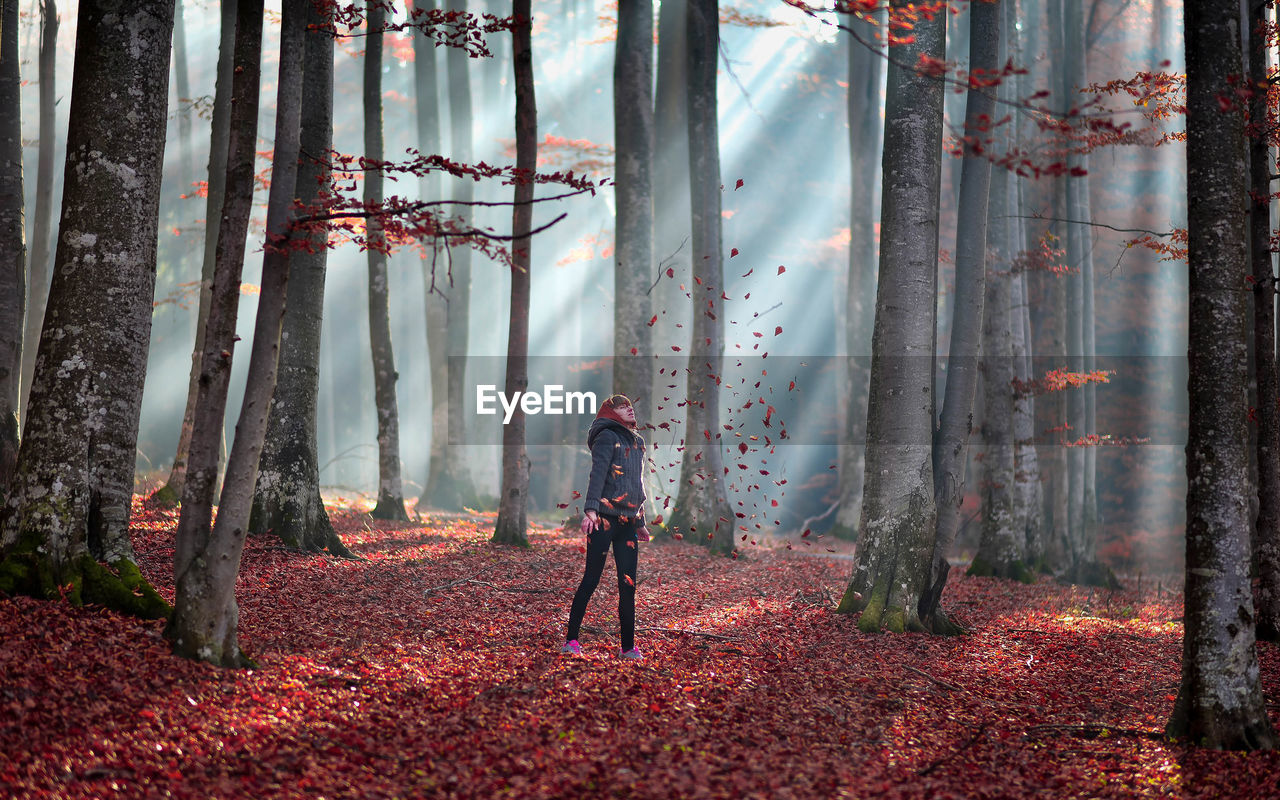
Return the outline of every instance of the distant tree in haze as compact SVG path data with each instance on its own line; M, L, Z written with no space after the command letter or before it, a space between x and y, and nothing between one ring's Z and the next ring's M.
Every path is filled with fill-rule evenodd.
M169 608L139 574L128 535L140 411L151 322L174 0L141 0L128 4L82 0L78 8L77 41L64 176L61 228L19 459L0 524L0 592L55 597L70 584L72 600L99 603L144 616L162 616Z
M689 173L692 238L692 335L689 348L683 451L678 494L667 526L710 546L712 551L728 555L735 547L735 516L729 506L725 485L720 400L725 318L722 297L724 289L720 170L716 80L719 53L718 0L687 0Z
M386 241L380 217L372 216L367 220L368 302L377 424L378 464L378 489L376 506L370 513L375 519L408 520L403 494L400 463L399 416L396 394L396 373L391 335L389 300L390 290ZM367 5L363 94L364 122L364 157L376 163L383 160L382 84L382 48L385 11L379 0L368 0ZM366 171L364 178L364 200L371 208L383 202L383 173L378 168Z
M880 257L867 428L866 474L856 566L838 609L842 612L862 612L858 627L866 631L922 629L918 601L929 586L936 520L932 460L934 397L933 381L943 85L939 77L914 68L923 59L942 61L946 26L946 12L935 9L915 20L909 37L898 37L890 46L884 144ZM890 16L908 6L906 0L893 0Z
M44 0L41 4L41 35L38 67L39 101L38 151L35 202L27 285L28 297L24 330L21 391L22 397L20 420L25 421L25 410L30 388L48 290L53 221L52 208L56 132L55 125L56 49L59 20L54 0Z
M210 308L219 234L226 191L228 142L231 135L230 128L232 72L236 26L237 3L227 0L220 4L220 28L215 90L211 119L205 214L205 227L200 286L191 368L189 372L186 402L176 450L168 479L150 498L153 502L169 506L176 505L182 498L186 479L195 409L203 365L204 340ZM221 443L221 428L218 434Z
M505 388L507 396L514 397L528 389L529 314L531 297L531 233L537 162L537 112L531 44L532 16L530 0L514 0L513 61L516 102L515 115L516 155L512 234L512 264ZM527 525L529 498L529 459L526 451L524 410L521 405L503 427L503 450L498 515L492 540L506 544L528 546Z
M317 432L317 400L319 389L321 326L328 255L327 230L312 230L307 247L292 251L277 381L271 407L250 520L251 531L272 533L290 547L349 555L349 551L335 533L320 495ZM310 3L307 20L309 32L304 45L300 145L303 154L298 166L297 193L299 204L305 208L319 204L321 192L330 190L333 102L334 42L327 32L333 26L329 14Z
M1187 448L1186 545L1183 647L1179 690L1166 732L1209 748L1241 750L1272 749L1277 744L1259 681L1250 575L1250 515L1246 421L1247 350L1243 325L1247 268L1244 119L1233 89L1241 71L1240 4L1234 0L1197 0L1186 5L1188 254L1190 278L1189 333L1189 381L1190 411Z
M17 463L19 443L19 424L24 328L27 294L27 270L20 101L20 75L18 45L18 0L4 0L0 5L0 486L6 486Z

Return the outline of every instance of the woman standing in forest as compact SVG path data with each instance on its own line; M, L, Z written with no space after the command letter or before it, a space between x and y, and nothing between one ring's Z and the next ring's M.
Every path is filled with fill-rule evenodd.
M618 576L618 613L621 630L621 659L640 660L643 656L634 643L635 619L635 589L638 555L637 543L650 540L644 520L645 493L642 479L645 443L637 429L634 406L625 395L614 395L603 402L588 432L587 441L592 457L581 527L588 540L584 575L572 602L567 639L560 652L577 656L581 654L578 636L587 605L600 579L611 545Z

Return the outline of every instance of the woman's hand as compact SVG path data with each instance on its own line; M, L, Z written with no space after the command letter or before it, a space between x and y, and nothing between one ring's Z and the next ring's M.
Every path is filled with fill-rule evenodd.
M601 522L595 510L590 510L585 513L581 524L581 528L584 535L588 535L601 527Z

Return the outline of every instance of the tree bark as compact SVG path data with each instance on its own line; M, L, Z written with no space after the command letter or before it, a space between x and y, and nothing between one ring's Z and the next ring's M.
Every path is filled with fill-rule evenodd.
M458 446L466 441L464 396L468 339L472 251L469 243L449 247L449 270L442 280L437 274L434 285L444 294L447 307L446 333L447 409L445 415L445 429L433 429L433 437L447 435L447 457L432 460L425 494L432 507L456 510L477 502L477 493L466 463L465 448ZM448 95L450 110L451 155L454 160L470 164L473 158L472 127L473 122L470 76L469 71L471 60L462 49L449 47L445 57L448 74ZM465 226L472 216L466 204L474 200L474 183L470 178L455 179L453 197L459 203L457 215ZM447 5L452 10L466 12L466 0L454 0Z
M378 467L379 474L377 500L371 516L378 519L407 521L401 478L399 448L399 418L396 395L397 372L395 368L390 321L387 247L380 218L372 216L367 219L368 303L377 423ZM382 50L385 10L377 0L369 0L366 4L367 35L365 45L363 96L365 157L376 162L383 160L382 99ZM376 168L365 171L363 200L369 208L381 206L384 180L381 170Z
M839 448L839 497L835 520L829 535L845 538L857 538L865 476L866 418L876 289L878 200L877 192L883 128L880 119L884 73L881 56L849 36L847 117L850 135L851 179L850 255L844 308L847 320L843 331L846 345L845 394L849 401L844 411L843 438ZM872 41L876 27L874 22L851 16L846 22L867 41Z
M1259 681L1249 569L1249 513L1245 419L1247 372L1244 318L1247 265L1245 144L1242 114L1238 108L1224 109L1219 105L1241 68L1239 4L1234 0L1201 0L1186 5L1188 258L1190 274L1189 333L1189 383L1190 411L1187 446L1186 557L1182 678L1166 733L1209 748L1242 750L1271 749L1276 744Z
M263 260L262 281L244 397L215 522L210 530L208 516L216 463L215 429L226 400L226 382L234 344L236 279L225 283L215 277L215 300L203 358L202 395L192 439L192 468L184 494L175 554L175 608L166 633L179 655L229 667L249 665L238 644L235 588L276 374L289 265L289 240L295 198L299 144L303 54L308 0L285 0L282 13L274 155L267 213L267 244ZM251 192L244 192L244 165L252 159L252 124L241 116L240 99L256 104L256 91L241 81L256 81L261 43L262 0L239 0L237 17L236 72L233 141L228 153L228 200L224 216L238 226L247 218ZM219 271L239 269L244 238L227 227L219 235Z
M18 29L18 0L4 0L0 5L0 147L0 498L4 498L4 492L17 464L19 444L19 422L25 313L27 304L25 220Z
M35 369L24 438L3 521L0 591L59 597L59 587L72 584L72 600L101 603L142 616L163 616L168 607L138 573L128 535L137 438L153 300L173 0L142 0L128 5L84 0L80 3L61 220L62 230Z
M435 475L448 457L448 369L446 343L447 331L447 307L444 294L436 283L445 279L444 271L438 267L442 248L434 241L426 245L430 248L430 257L422 260L424 283L424 306L426 318L426 341L429 366L431 436L427 447L422 448L428 452L428 476ZM414 34L414 69L415 107L419 150L428 154L442 152L441 140L436 47L424 32ZM431 171L419 178L419 192L423 199L431 200L443 198L443 186L438 172ZM415 512L429 508L429 497L425 486L415 506ZM414 6L429 11L435 4L421 3Z
M688 129L693 281L691 285L693 320L688 362L684 446L677 499L668 526L670 530L691 534L716 553L727 554L734 552L735 526L726 493L720 418L720 381L724 340L724 314L721 294L724 289L721 232L721 191L717 113L716 74L719 53L718 0L687 0Z
M653 250L654 216L651 172L654 158L653 25L653 0L624 0L619 5L618 33L613 77L614 91L616 242L614 270L614 353L613 390L630 398L640 420L652 421L653 350L650 334L650 300L648 292L654 270Z
M24 422L41 327L48 294L52 221L52 207L56 129L55 108L56 68L56 45L59 20L54 0L44 0L41 5L41 39L38 70L39 96L39 137L34 215L27 283L28 297L24 330L20 420Z
M529 389L528 364L531 270L531 231L537 157L537 116L531 44L532 16L530 0L515 0L513 10L516 23L513 32L513 67L516 97L515 123L516 139L516 170L519 176L515 185L512 227L512 261L509 330L506 361L505 391L510 398ZM525 444L526 422L524 410L521 405L504 426L500 500L493 541L527 547L527 520L529 501L529 460Z
M1250 186L1252 201L1250 208L1250 255L1254 297L1254 347L1257 390L1257 457L1259 506L1255 529L1256 560L1259 583L1256 593L1258 639L1280 641L1280 381L1277 377L1275 308L1276 285L1271 246L1271 201L1270 172L1274 162L1266 132L1268 75L1267 36L1261 33L1266 26L1266 2L1252 0L1250 4L1250 79L1255 87L1261 87L1250 99Z
M312 230L309 245L292 253L281 342L278 378L273 396L250 519L250 531L271 533L289 546L313 552L325 551L342 556L351 555L333 528L319 492L317 411L324 294L327 265L327 229ZM331 14L307 5L307 33L304 48L300 145L302 153L297 176L297 197L302 208L314 207L320 200L320 190L328 188L331 172L329 157L332 148L334 44L330 35L322 30L331 24Z
M942 60L946 25L945 13L915 21L912 40L890 46L883 165L881 243L867 430L867 462L859 548L853 575L837 610L848 613L862 611L859 628L870 633L885 628L896 632L924 629L918 610L920 597L928 588L936 522L931 452L934 408L933 366L935 351L937 260L943 84L938 78L918 73L914 68L922 56ZM893 0L890 15L907 5L906 0Z
M152 494L150 501L167 506L177 505L183 495L187 472L195 410L203 366L201 361L205 346L205 333L208 326L219 235L226 192L228 143L231 135L230 126L232 74L237 7L235 0L221 0L220 37L214 103L212 112L204 243L199 300L186 404L178 443L169 477L165 485ZM221 440L222 430L219 426L217 437Z
M994 135L988 129L995 116L995 97L991 88L968 90L964 129L964 152L961 169L956 238L956 291L944 402L933 450L933 477L937 519L929 590L921 599L920 614L929 628L940 633L953 627L939 607L950 566L947 558L959 532L975 397L984 338L984 293L988 279L985 253L993 242L1004 248L1008 242L1001 231L989 235L988 204L1003 216L1004 183L992 188L991 163L985 154L983 141ZM1001 8L995 3L978 3L969 8L969 70L976 74L992 74L1000 66ZM1003 335L1008 336L1008 283L1003 288ZM998 410L988 406L985 414L989 423ZM1009 383L1007 379L999 389L1007 394ZM1001 218L996 226L1007 224ZM1001 303L1000 295L991 296Z
M192 148L191 95L188 74L187 49L183 9L183 0L178 0L175 4L175 17L173 41L173 57L174 86L177 103L177 122L179 162L176 174L180 195L189 193L192 189Z

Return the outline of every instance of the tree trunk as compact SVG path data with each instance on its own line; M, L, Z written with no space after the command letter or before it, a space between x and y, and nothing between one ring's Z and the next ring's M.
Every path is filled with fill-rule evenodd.
M466 448L459 446L466 442L464 394L468 340L472 250L470 244L449 247L449 271L445 276L435 275L435 288L444 294L447 306L446 339L447 404L443 428L433 427L433 437L447 435L447 456L439 459L433 458L425 494L432 507L457 510L477 502L477 493L466 462ZM448 73L448 96L450 108L451 158L462 163L471 163L473 158L472 131L472 103L469 71L471 60L463 49L449 47L445 57ZM454 181L453 199L459 203L456 214L465 226L473 215L467 205L474 200L474 180L463 178ZM448 7L452 10L466 12L466 0L453 0ZM433 422L439 420L433 408Z
M983 315L987 249L993 242L1005 247L1004 233L988 234L988 202L1003 217L1003 183L992 189L991 165L981 143L990 136L990 121L994 119L995 99L991 89L972 88L968 93L964 129L964 156L961 170L956 238L955 304L947 363L947 377L942 414L933 449L933 479L937 517L929 589L921 598L920 615L930 629L941 633L953 628L939 606L950 567L947 559L960 527L968 449L983 340ZM978 3L970 8L969 59L971 73L990 74L1000 67L1001 8L995 3ZM1007 283L1002 297L1005 305L1002 331L1008 336ZM994 408L987 406L986 417L990 423ZM1000 391L1008 392L1009 381L1005 381ZM1007 225L1002 218L996 225Z
M1259 507L1255 531L1257 572L1260 579L1256 594L1258 639L1280 641L1280 405L1280 381L1277 377L1275 308L1275 281L1271 248L1271 206L1270 172L1273 164L1269 138L1261 128L1267 117L1267 91L1269 71L1266 44L1268 37L1259 33L1266 25L1266 3L1253 0L1250 4L1250 77L1254 87L1263 87L1250 98L1250 120L1259 127L1250 134L1250 185L1253 201L1250 207L1250 255L1254 297L1254 345L1257 387L1257 455Z
M942 60L947 19L941 14L915 22L912 40L890 46L884 144L880 258L867 429L866 481L857 561L838 610L845 613L863 611L858 625L863 631L923 629L918 610L920 598L929 585L936 521L932 468L933 366L935 352L936 298L943 85L939 79L914 71L922 56ZM904 0L894 0L889 14L909 4Z
M317 414L324 293L327 264L326 229L311 231L309 247L292 252L279 362L279 373L272 401L249 524L251 532L270 532L289 546L313 552L326 550L336 555L351 555L334 530L322 500L319 487ZM304 47L300 145L303 153L297 176L298 201L303 208L313 207L320 201L319 192L329 184L331 171L328 155L332 148L334 42L326 32L308 33ZM330 14L317 11L313 3L306 8L309 31L330 26Z
M0 4L0 110L0 195L0 498L4 497L5 490L17 464L19 444L19 425L24 327L27 300L26 271L25 212L21 124L20 74L18 44L18 0L3 0Z
M850 201L851 205L849 270L844 303L846 322L843 332L846 340L845 395L850 399L844 411L843 439L839 448L839 494L835 522L828 534L844 538L856 538L861 510L864 482L867 399L876 286L878 199L873 187L877 187L881 153L882 125L880 120L884 70L881 56L849 36L847 117L850 135L851 179ZM875 23L851 15L846 22L868 42L873 41Z
M61 219L62 230L35 369L23 444L4 513L0 591L54 597L69 583L74 601L97 602L147 617L163 616L168 607L138 573L128 535L137 438L153 300L173 0L141 0L127 6L86 0L80 2Z
M220 39L214 102L212 114L201 284L186 404L178 443L168 481L150 497L151 501L168 506L176 505L183 495L187 471L194 417L202 366L201 358L205 348L204 342L212 297L214 273L217 260L217 248L226 192L228 143L230 136L231 91L237 6L236 0L221 0ZM220 422L217 437L221 442L222 430Z
M430 249L430 257L422 260L425 290L424 301L431 407L431 434L428 446L423 448L429 455L427 475L434 475L448 457L448 368L446 352L447 310L444 295L435 283L445 279L444 270L438 267L442 250L437 242L425 243ZM414 34L414 76L416 120L419 150L425 154L442 153L440 121L436 47L424 32ZM419 194L425 200L442 199L444 195L439 173L432 170L419 178ZM430 506L425 486L415 506L415 511L422 511ZM417 3L414 7L429 11L435 4Z
M28 298L24 331L20 419L25 422L27 404L48 292L50 252L52 232L52 207L56 129L55 106L56 72L56 45L59 20L54 0L44 0L41 6L42 20L38 73L39 91L39 135L36 195L27 286Z
M191 94L188 76L187 49L183 9L183 0L177 0L175 7L175 17L173 41L173 67L176 98L176 104L179 162L176 172L180 195L184 195L192 191L192 151Z
M166 633L178 654L222 666L248 665L238 646L235 589L276 373L290 256L289 246L299 151L301 87L307 0L285 0L282 14L274 156L267 213L267 229L261 288L244 396L215 521L211 531L208 522L216 464L215 434L225 403L235 326L235 302L244 235L229 226L246 224L251 193L240 188L249 185L255 131L239 101L255 105L261 38L262 0L238 0L234 102L232 123L233 139L228 154L228 200L219 237L219 273L235 271L227 282L215 278L215 305L211 310L198 409L193 433L191 470L184 496L175 553L175 609Z
M376 519L407 521L400 470L399 443L399 418L396 395L397 374L395 367L390 325L388 260L381 220L375 215L367 218L368 303L377 425L378 460L378 487L376 507L369 513ZM377 0L369 0L367 4L363 94L365 157L376 162L383 160L382 105L382 48L385 10ZM383 173L377 168L365 171L363 200L369 208L380 206L383 200Z
M724 315L721 294L724 288L721 231L721 190L717 115L716 73L719 48L717 0L687 0L687 33L689 170L693 266L692 299L693 321L688 363L684 447L677 500L668 527L674 531L690 533L716 553L728 554L734 551L735 524L726 495L719 393L724 339Z
M1249 514L1245 417L1247 370L1244 318L1247 245L1245 226L1246 178L1243 119L1239 109L1222 110L1219 102L1241 69L1239 4L1234 0L1198 0L1185 8L1187 83L1188 256L1190 277L1189 332L1189 385L1190 411L1187 446L1186 557L1182 678L1166 733L1208 748L1241 750L1272 749L1276 742L1260 687L1249 571Z
M537 163L537 116L531 43L532 17L530 0L515 0L513 12L516 22L513 31L513 67L516 97L515 125L516 137L516 167L519 177L515 185L512 227L512 259L509 331L506 360L505 392L509 398L527 390L529 385L528 368L532 217ZM525 442L526 422L523 403L504 427L500 500L493 541L527 547L527 520L529 501L529 461Z
M653 25L653 0L627 0L619 5L618 33L613 77L616 162L615 196L616 202L616 244L614 270L614 293L613 390L631 398L639 420L652 421L653 348L651 342L649 287L652 281L654 220L651 172L654 158Z

